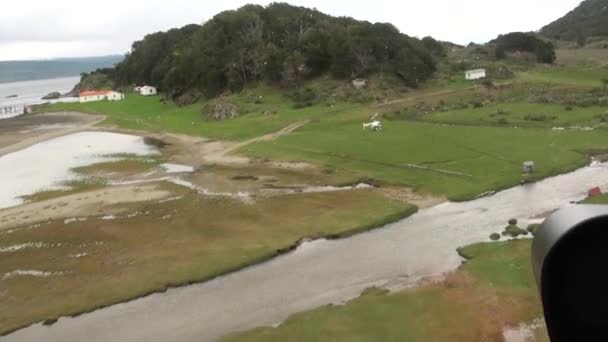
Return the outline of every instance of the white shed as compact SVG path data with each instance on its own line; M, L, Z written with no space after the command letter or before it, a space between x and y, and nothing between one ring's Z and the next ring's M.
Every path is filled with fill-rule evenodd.
M358 89L361 89L367 86L368 81L365 79L356 79L352 81L353 86Z
M121 93L115 91L111 91L107 93L106 98L110 101L119 101L124 99L125 97L125 95Z
M474 80L481 79L486 77L486 70L484 69L477 69L473 70L469 70L465 72L465 76L466 80Z
M155 95L157 94L157 90L155 87L146 85L140 88L140 94L146 96L150 96Z

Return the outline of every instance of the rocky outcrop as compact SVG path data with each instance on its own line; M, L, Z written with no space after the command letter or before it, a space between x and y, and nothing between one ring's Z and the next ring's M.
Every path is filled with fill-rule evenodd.
M58 99L62 96L61 93L57 92L51 92L42 98L42 100L53 100Z
M231 103L219 100L217 100L207 104L203 107L201 111L203 116L211 120L221 120L232 119L240 116L239 107Z

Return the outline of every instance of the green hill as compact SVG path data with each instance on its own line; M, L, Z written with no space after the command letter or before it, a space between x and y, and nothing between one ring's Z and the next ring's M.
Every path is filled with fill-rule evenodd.
M349 18L330 16L313 9L292 6L284 3L274 3L266 7L250 4L237 10L221 12L203 25L189 25L182 28L151 34L133 44L131 54L110 73L118 86L138 84L153 84L174 98L193 91L212 97L227 91L238 92L249 85L261 82L288 87L298 86L304 80L326 75L335 79L349 79L382 73L395 75L407 85L414 87L431 76L435 69L435 56L440 57L443 53L441 45L431 38L420 40L403 34L391 24L365 22Z
M576 41L580 39L585 39L593 37L604 36L608 37L608 0L585 0L576 8L561 18L546 26L541 29L541 34L550 38L568 41Z

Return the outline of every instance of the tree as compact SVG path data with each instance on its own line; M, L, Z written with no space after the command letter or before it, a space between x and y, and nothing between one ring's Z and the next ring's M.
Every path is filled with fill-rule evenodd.
M488 92L489 93L495 87L493 81L489 79L484 79L486 80L483 80L482 84L486 89Z
M603 78L601 81L603 86L603 90L605 93L608 89L608 78Z
M328 74L335 78L346 78L376 74L391 73L401 78L405 84L415 86L429 78L436 68L436 59L445 54L443 44L428 36L422 41L403 34L391 24L371 23L348 18L331 17L316 10L293 6L285 3L274 3L266 7L249 4L236 10L221 12L201 25L189 25L182 28L146 35L144 39L133 43L132 48L123 61L107 74L118 86L138 84L151 84L157 86L174 99L190 91L202 92L206 97L214 97L227 90L238 92L251 83L265 81L290 87L298 87L305 78Z
M497 60L501 60L506 58L507 57L506 53L505 48L502 44L498 44L495 49L495 56Z
M576 35L577 36L576 40L579 47L583 47L586 45L587 39L581 27L580 26L577 28Z

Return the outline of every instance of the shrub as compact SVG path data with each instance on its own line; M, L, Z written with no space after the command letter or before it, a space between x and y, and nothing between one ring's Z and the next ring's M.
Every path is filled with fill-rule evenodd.
M531 224L527 227L527 231L533 235L534 236L536 236L541 225L539 224Z
M510 225L517 225L518 222L517 219L513 218L509 220L508 223Z
M496 122L500 125L505 125L509 124L509 121L505 118L501 118Z
M510 236L514 238L516 238L521 235L524 235L524 230L515 225L510 225L505 228L505 232Z
M551 116L544 114L529 114L524 117L524 120L529 121L543 122L553 120L557 119L556 118L556 116Z
M302 108L313 106L318 96L312 88L306 88L302 90L297 90L288 96L294 101L293 107L297 109Z
M497 233L494 233L490 235L490 239L493 241L497 241L501 239L501 235Z
M472 104L473 108L481 108L483 107L483 103L479 101L473 101Z
M572 111L573 109L573 107L568 105L565 107L566 112L567 111Z

